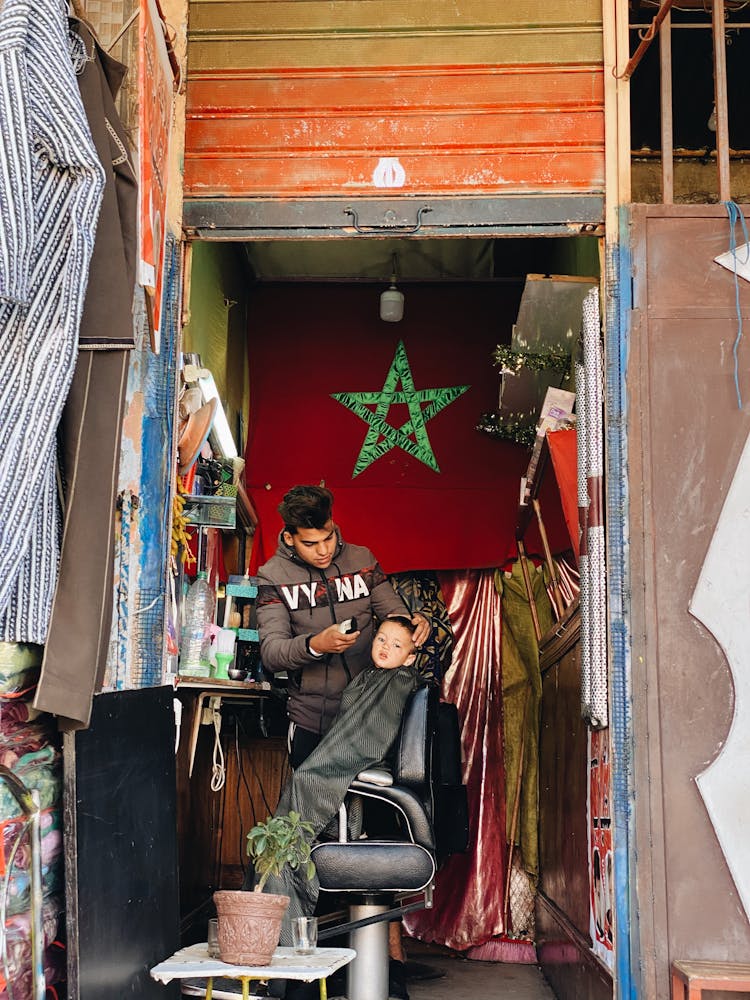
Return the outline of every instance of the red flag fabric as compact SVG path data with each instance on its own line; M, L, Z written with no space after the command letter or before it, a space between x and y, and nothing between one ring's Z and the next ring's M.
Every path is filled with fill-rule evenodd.
M579 554L579 521L577 479L577 431L573 429L548 432L547 441L558 487L563 511L572 547L577 559Z
M528 464L529 452L522 446L494 439L475 429L481 413L497 409L499 377L491 357L496 344L509 341L521 291L520 283L405 285L405 312L401 323L382 322L378 316L380 285L294 284L257 286L252 292L249 317L250 416L246 460L246 482L259 519L250 572L273 554L281 524L276 508L284 493L296 483L324 483L335 495L334 517L346 539L372 548L386 572L499 566L514 554L520 479ZM553 525L547 525L554 545L561 538Z

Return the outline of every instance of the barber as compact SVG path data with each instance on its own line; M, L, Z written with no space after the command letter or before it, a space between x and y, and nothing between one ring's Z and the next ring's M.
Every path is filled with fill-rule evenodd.
M420 613L412 614L393 588L370 549L345 542L333 520L333 493L322 486L298 485L287 492L278 508L284 525L279 537L277 553L258 570L257 618L263 667L274 673L288 672L289 757L294 769L313 751L337 714L342 693L347 684L370 664L374 617L381 621L392 615L405 616L415 625L414 643L419 648L430 635L429 621Z

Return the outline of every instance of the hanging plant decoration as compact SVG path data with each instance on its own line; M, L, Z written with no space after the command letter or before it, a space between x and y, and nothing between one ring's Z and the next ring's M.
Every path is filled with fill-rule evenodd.
M529 417L519 418L515 417L510 419L501 416L497 413L483 413L476 427L477 430L497 439L512 441L530 448L534 445L536 434L536 426L534 422L529 423Z
M546 352L537 352L514 349L507 345L498 345L495 349L493 356L494 364L500 368L503 375L517 375L522 368L532 372L556 371L564 376L564 381L569 380L571 360L569 353L552 351Z
M499 439L511 441L531 448L535 442L538 414L538 403L536 395L537 376L543 373L556 373L559 377L558 387L564 387L570 380L571 357L569 353L557 350L537 351L517 349L507 345L497 345L492 356L493 363L498 367L503 381L526 375L529 386L528 401L532 405L530 409L523 411L483 413L475 429Z

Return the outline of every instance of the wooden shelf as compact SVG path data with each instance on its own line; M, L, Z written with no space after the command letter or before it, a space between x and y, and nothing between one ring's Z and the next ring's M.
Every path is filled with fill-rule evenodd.
M239 681L210 677L200 677L177 675L175 682L175 689L198 689L202 691L214 691L218 693L230 690L241 691L249 693L254 692L261 693L271 691L271 684L266 681L259 682L253 681Z

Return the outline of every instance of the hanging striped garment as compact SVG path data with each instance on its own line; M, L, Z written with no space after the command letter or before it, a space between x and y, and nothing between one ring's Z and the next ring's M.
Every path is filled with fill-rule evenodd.
M80 321L105 177L92 140L75 76L89 57L80 39L69 35L66 4L59 0L4 0L0 6L0 316L0 640L44 643L56 584L61 522L56 480L56 432L74 370Z

